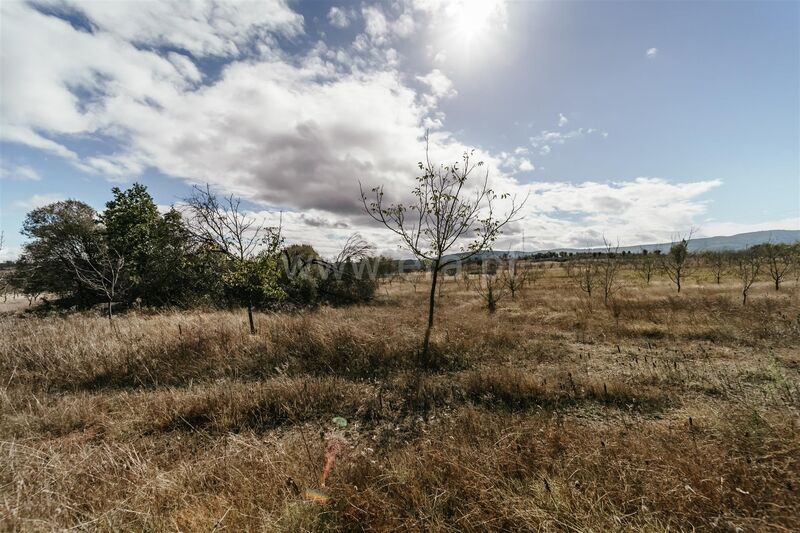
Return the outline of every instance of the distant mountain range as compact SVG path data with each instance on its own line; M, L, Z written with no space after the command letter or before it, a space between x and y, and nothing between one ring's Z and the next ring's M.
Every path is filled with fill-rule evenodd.
M693 252L705 251L742 250L754 245L770 242L777 244L783 243L788 244L800 241L800 230L770 230L744 233L728 236L723 236L692 238L689 244L689 250ZM666 243L645 244L621 247L619 251L638 252L645 249L651 252L658 250L665 252L669 251L672 243ZM572 248L553 250L554 251L565 251L572 252L587 251L587 249ZM589 251L601 251L600 247L588 248Z
M769 242L790 244L800 241L800 230L770 230L744 233L728 236L721 236L697 238L690 239L689 250L693 252L731 250L742 250L754 245ZM574 253L598 251L603 251L602 247L591 247L587 248L560 248L530 251L502 250L494 250L480 254L481 257L494 257L507 255L512 257L529 256L537 253L556 252L570 252ZM645 248L649 252L659 250L663 253L668 252L673 243L654 243L620 247L619 251L639 253Z

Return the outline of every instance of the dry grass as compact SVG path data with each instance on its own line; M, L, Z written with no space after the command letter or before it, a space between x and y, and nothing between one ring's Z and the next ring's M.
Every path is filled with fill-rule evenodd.
M557 267L514 300L505 300L493 317L482 310L478 298L450 279L444 286L435 336L435 356L427 368L417 367L425 294L400 281L382 287L375 305L342 309L324 309L305 315L259 315L257 336L248 336L243 313L211 312L125 315L112 330L102 316L80 315L42 318L7 314L0 319L0 514L2 529L44 531L69 528L111 530L342 530L524 531L529 530L797 530L800 526L800 441L798 413L800 406L800 295L792 283L776 294L765 284L756 285L747 308L740 305L736 286L694 282L679 296L662 280L645 289L628 280L610 309L575 292ZM327 444L336 438L345 441L325 486L331 500L323 506L304 498L304 489L318 487ZM343 415L350 423L340 430L330 420Z

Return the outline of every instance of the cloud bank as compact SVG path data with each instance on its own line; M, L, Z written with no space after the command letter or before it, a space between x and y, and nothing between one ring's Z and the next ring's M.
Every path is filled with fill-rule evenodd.
M258 215L272 219L282 210L289 240L310 242L326 253L352 232L361 231L389 253L397 248L386 233L370 224L361 211L358 184L385 185L388 195L403 200L416 174L416 163L424 156L422 138L429 128L433 160L454 161L469 147L447 128L442 103L459 95L442 64L448 51L432 48L428 67L413 66L397 52L397 43L452 16L460 0L410 0L386 6L364 6L359 12L332 5L326 20L333 28L359 28L352 42L335 48L308 35L303 18L284 0L272 0L268 3L166 2L131 3L54 1L31 4L3 2L1 138L64 158L83 171L116 180L131 180L149 168L191 183L208 183L222 191L236 193L264 206ZM521 182L537 169L526 147L506 153L478 149L476 156L485 161L494 189L523 196L531 192L524 218L499 245L512 246L524 228L530 247L593 245L602 233L629 241L662 240L676 229L687 228L706 211L702 195L721 184L717 179L676 184L660 178L642 178L614 183ZM575 138L607 135L598 129L544 130L529 140L540 156ZM110 140L115 149L90 151L74 148L77 141L95 138ZM288 53L282 43L288 40L309 43L301 52ZM17 175L35 180L38 174L22 169ZM507 17L504 6L491 11L494 17ZM570 121L560 113L557 126L564 128Z

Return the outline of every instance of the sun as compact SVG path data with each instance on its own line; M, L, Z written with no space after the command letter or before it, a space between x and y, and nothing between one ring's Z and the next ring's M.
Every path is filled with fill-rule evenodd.
M474 60L478 54L485 51L487 46L492 45L497 38L506 28L506 3L502 0L450 0L444 10L444 20L439 33L439 47L447 51L449 57L453 59Z

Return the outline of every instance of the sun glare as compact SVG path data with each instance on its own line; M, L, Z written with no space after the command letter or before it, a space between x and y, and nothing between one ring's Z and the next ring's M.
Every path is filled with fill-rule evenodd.
M452 0L444 10L446 21L443 27L445 28L440 35L440 47L446 50L450 58L456 60L474 60L478 54L485 52L487 47L495 44L495 40L506 29L506 6L501 0Z

